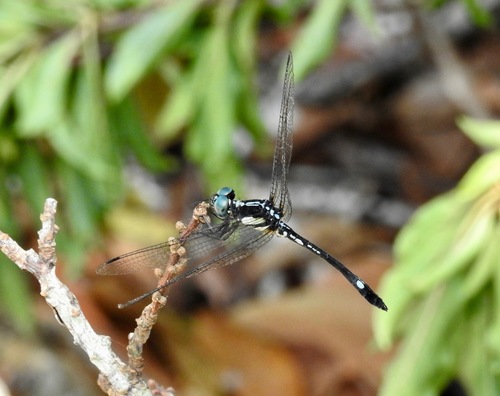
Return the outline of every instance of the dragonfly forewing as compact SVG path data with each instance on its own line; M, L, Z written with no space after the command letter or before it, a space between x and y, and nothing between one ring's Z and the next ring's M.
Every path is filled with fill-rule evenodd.
M171 280L169 284L175 283L179 280L205 271L209 269L216 268L234 263L246 257L272 238L272 233L258 231L251 227L238 227L239 222L232 220L215 225L203 225L184 240L178 240L172 237L166 242L141 249L117 257L97 267L97 273L101 275L118 275L127 274L147 269L153 269L157 268L164 269L170 261L171 255L176 253L178 247L182 246L185 250L185 269Z
M293 59L290 53L287 61L281 106L279 120L278 131L273 162L272 177L272 181L269 199L274 206L281 209L283 221L287 221L291 217L292 209L287 183L288 174L292 152L292 136L293 122L294 100L294 86Z

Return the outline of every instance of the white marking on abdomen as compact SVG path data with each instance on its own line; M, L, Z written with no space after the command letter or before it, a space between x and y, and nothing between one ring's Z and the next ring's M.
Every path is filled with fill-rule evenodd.
M320 251L316 248L310 244L307 244L307 247L313 252L319 255L320 253Z
M356 287L359 289L363 289L365 288L365 284L360 280L357 280L356 283Z
M298 244L302 246L304 245L304 243L301 239L297 238L295 238L294 241Z

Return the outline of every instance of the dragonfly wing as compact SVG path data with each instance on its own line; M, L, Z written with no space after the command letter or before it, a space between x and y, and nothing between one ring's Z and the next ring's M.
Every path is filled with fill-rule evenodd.
M294 99L294 86L293 63L292 53L290 53L287 61L281 106L279 124L273 163L271 192L270 193L270 200L274 206L282 210L283 216L283 220L286 221L290 218L292 210L287 184L287 180L292 151L292 135L293 121Z
M96 270L97 273L101 275L119 275L131 273L147 269L164 268L169 261L171 254L171 245L179 242L164 242L162 243L121 255L110 260L100 265Z
M136 272L143 270L159 268L163 270L169 262L172 254L172 247L175 252L179 246L189 244L192 248L193 257L205 253L211 249L216 249L224 244L223 239L228 237L232 231L226 222L215 226L209 226L205 224L200 224L199 228L191 233L182 244L177 239L172 238L168 241L144 248L118 256L102 264L97 268L96 272L101 275L121 275Z
M259 231L252 227L243 225L238 220L229 220L222 223L210 226L203 224L179 245L179 241L175 240L165 242L118 256L99 266L96 271L99 275L122 275L148 269L160 268L164 269L169 262L172 254L171 249L173 245L185 247L186 253L186 267L184 271L171 281L173 282L209 269L231 264L247 256L264 244L272 237L272 233Z
M235 220L232 220L234 229L228 238L214 240L211 234L196 239L196 241L190 239L183 245L186 249L188 259L185 270L170 281L169 285L180 280L200 273L210 269L217 268L235 263L248 256L270 240L274 234L269 231L261 231L251 226L246 226ZM205 245L210 246L210 249L204 249Z

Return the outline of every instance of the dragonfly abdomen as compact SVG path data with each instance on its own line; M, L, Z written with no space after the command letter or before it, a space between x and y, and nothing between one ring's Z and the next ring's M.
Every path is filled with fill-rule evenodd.
M350 284L354 286L363 297L371 304L383 310L387 311L387 307L381 298L370 288L366 282L352 272L339 261L325 251L301 236L285 223L281 220L275 233L281 237L286 237L297 244L306 248L326 261L340 272L347 279Z

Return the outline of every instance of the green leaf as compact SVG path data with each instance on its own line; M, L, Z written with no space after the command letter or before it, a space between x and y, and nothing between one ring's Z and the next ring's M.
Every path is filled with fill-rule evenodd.
M5 20L13 20L16 24L23 25L24 30L32 30L33 35L39 35L43 32L43 28L53 27L63 31L62 27L71 25L74 26L81 16L81 13L75 12L75 7L68 7L65 3L55 2L19 1L2 1L0 4L0 26L3 26Z
M150 2L142 0L92 0L88 2L94 7L100 10L108 11L113 11L123 9L127 9L139 7L142 5L150 3Z
M177 165L174 160L162 154L159 150L148 137L143 125L137 113L136 107L129 98L112 107L110 111L112 133L115 135L115 141L123 147L126 154L130 149L142 164L153 171L164 171L167 169L171 169Z
M12 100L12 93L15 89L28 70L31 68L37 57L35 53L30 52L30 53L21 55L4 67L0 65L0 122L2 122L10 103Z
M500 272L498 268L498 256L497 256L494 270L492 274L493 276L493 302L491 305L492 313L493 311L492 321L486 333L486 340L489 354L492 354L492 368L493 372L497 377L500 373L500 315L498 315L500 308ZM498 225L496 234L498 234L498 230L499 226Z
M319 0L294 42L292 52L294 55L294 71L297 81L302 80L306 73L328 56L335 46L340 22L348 4L348 0Z
M68 261L71 277L80 273L85 263L85 253L91 243L95 244L96 237L98 234L98 222L101 220L103 209L98 199L95 195L95 183L69 164L61 160L56 162L56 169L61 187L61 212L64 213L64 222L63 226L66 232L58 236L58 248L63 251Z
M462 0L469 13L474 21L478 26L485 27L491 26L494 21L493 17L485 8L478 4L477 0Z
M368 27L375 31L377 30L377 27L375 19L375 15L372 3L368 1L364 0L349 0L349 6L361 21Z
M27 142L22 149L22 155L17 170L22 181L25 197L32 211L33 217L36 223L43 208L43 204L46 199L52 195L52 188L51 190L46 167L46 163L39 149L35 147L35 142Z
M237 101L236 102L236 110L240 120L254 138L257 145L268 145L266 129L261 117L259 109L258 100L253 84L245 79L240 82L241 86ZM259 151L267 151L264 147Z
M260 13L264 5L261 0L243 2L237 9L234 17L233 26L233 33L230 38L231 42L231 49L235 56L236 63L239 68L249 79L254 76L256 51L256 39Z
M57 149L60 156L80 171L84 182L90 183L87 193L94 201L96 208L110 207L122 194L121 173L122 163L108 125L108 111L102 91L101 76L99 61L99 51L95 35L89 34L84 42L82 66L76 75L68 123L55 129L54 136L58 131L57 138L51 141ZM79 153L74 153L76 148Z
M80 278L84 269L85 264L88 257L89 245L95 246L99 244L101 240L97 231L94 234L94 240L90 242L88 238L83 239L76 235L72 235L69 231L69 227L65 223L64 226L65 232L58 233L57 244L58 255L64 258L64 273L71 279L75 280ZM60 220L58 224L62 224Z
M489 366L490 356L485 352L487 341L485 336L488 328L491 324L493 301L493 291L491 287L486 287L471 299L461 299L461 325L457 328L455 332L459 342L455 347L457 355L457 359L454 373L461 381L466 389L488 389L492 384L492 379L491 372L487 366ZM482 375L485 381L480 384L471 385ZM481 375L477 370L486 370ZM467 278L468 274L466 272L463 281Z
M267 136L265 127L260 116L258 105L258 98L255 86L255 40L259 14L263 5L261 1L244 2L238 9L234 22L234 32L231 43L235 57L236 65L239 69L237 73L238 85L238 97L236 110L239 117L242 122L254 137L258 143L262 143Z
M0 302L9 314L11 322L16 328L26 334L34 334L35 324L30 295L29 286L28 275L22 271L6 257L0 251Z
M438 8L446 4L450 0L426 0L424 4L424 6L425 6L429 8Z
M82 47L82 65L76 74L71 106L67 126L75 131L67 131L73 135L74 143L87 159L85 162L72 162L67 158L68 162L72 163L90 178L97 182L109 183L119 171L119 162L116 158L116 154L109 130L107 108L105 99L102 90L102 78L97 37L92 32L87 35Z
M494 220L489 213L483 214L470 219L472 213L469 212L469 216L464 214L464 219L454 227L455 237L448 246L444 245L442 255L434 258L435 265L425 272L424 276L418 277L412 281L412 287L416 290L422 293L428 291L434 287L439 283L451 278L459 271L472 262L477 254L484 248L484 245L494 228ZM439 221L439 217L436 221Z
M385 378L380 395L403 394L407 395L436 394L450 379L459 377L468 389L479 390L479 394L496 394L499 386L498 375L500 371L500 336L500 321L497 314L500 304L500 272L498 266L500 227L498 223L498 189L495 185L498 181L498 151L485 155L475 163L457 188L423 206L403 229L397 239L395 246L397 264L384 280L381 293L390 304L391 310L383 315L377 314L375 323L375 337L381 347L388 348L401 338L402 343Z
M125 33L117 45L116 50L110 61L105 81L106 90L113 101L120 101L131 89L156 63L159 59L174 48L188 31L194 19L202 0L178 0L166 3L164 7L157 10Z
M461 305L457 302L461 292L459 278L429 293L423 302L421 311L416 316L414 310L407 313L413 317L412 330L407 335L397 355L392 361L379 393L383 396L402 395L412 396L429 395L434 395L436 389L441 389L451 378L453 371L453 366L456 359L455 354L456 346L460 339L457 329L461 322L461 317L460 313Z
M435 198L418 209L398 235L394 245L396 259L398 263L398 272L412 279L423 271L422 266L434 261L438 257L443 254L455 236L455 230L454 226L461 218L465 209L464 202L460 201L451 192Z
M64 197L64 208L71 223L71 232L83 239L88 238L93 235L95 228L93 220L95 216L97 208L93 207L93 202L88 197L88 191L87 186L81 174L71 166L60 160L57 164L58 173L61 177L61 182L64 187L63 195Z
M492 306L491 289L484 291L468 305L465 311L469 314L464 322L465 328L461 339L467 341L462 344L460 360L457 363L457 371L460 379L466 390L474 390L474 394L481 395L497 395L500 390L497 377L492 369L491 355L487 349L487 339L486 334L491 325L491 309L484 309Z
M205 70L205 79L196 81L200 84L195 88L199 94L200 111L194 126L188 133L186 140L186 149L190 158L201 164L209 179L209 184L214 182L213 177L217 177L226 170L229 162L234 162L234 151L232 141L232 135L235 125L235 111L234 70L230 61L228 47L228 24L231 8L227 6L221 6L216 22L207 37L206 42L198 58L195 75L201 67ZM210 70L210 75L207 79L206 71Z
M106 103L105 98L102 92L102 78L100 60L100 50L96 31L90 30L86 35L85 39L82 44L82 64L75 79L76 81L71 109L71 117L84 133L86 140L93 146L92 149L97 151L102 145L102 141L107 129L106 110Z
M267 2L267 6L271 14L273 19L277 20L280 23L285 23L289 22L293 19L295 15L299 13L303 10L304 6L308 6L310 3L305 0L287 0L289 1L275 2Z
M102 158L91 156L92 150L85 140L84 131L80 130L76 125L64 123L54 127L50 131L47 138L59 156L84 172L90 177L96 180L105 178L110 172L109 167Z
M378 347L382 350L387 350L392 347L398 337L402 336L402 330L405 324L402 320L406 317L409 307L415 309L415 303L416 297L414 293L405 290L406 284L406 280L401 280L397 273L391 272L383 278L380 287L380 294L388 304L390 308L388 312L374 312L374 338Z
M194 111L197 101L197 92L195 88L193 73L187 71L176 79L175 84L160 112L157 123L158 135L167 139L171 139L183 128L187 126L194 116Z
M16 221L12 204L12 200L7 187L7 179L9 174L6 167L0 167L0 184L3 188L0 188L0 230L11 235L12 236L19 235L19 226L17 221Z
M500 226L496 222L492 215L491 217L492 229L484 238L484 248L479 251L478 255L470 269L463 286L463 298L468 299L478 293L485 286L488 281L494 281L494 273L497 269L498 259L500 256Z
M500 149L500 121L496 120L479 120L464 116L462 116L457 121L459 128L476 144L482 147L487 148Z
M20 82L15 92L16 102L19 113L17 125L23 137L33 137L38 135L58 124L63 118L65 113L67 86L71 70L71 63L79 45L79 38L76 33L70 32L47 47L40 55L37 61Z
M500 181L500 174L497 169L500 169L500 149L486 154L481 157L474 163L461 180L456 188L456 192L457 196L464 200L471 200L475 199Z
M19 158L21 150L19 146L19 142L14 138L14 132L9 130L0 130L0 164L4 165L8 165L14 162Z
M97 75L95 62L88 59L85 50L83 66L75 75L75 82L71 96L73 100L70 106L70 110L64 118L47 132L47 138L51 145L60 157L80 170L95 181L109 181L110 176L116 173L113 149L109 136L104 102L100 91L99 76Z
M375 337L379 346L385 349L390 347L401 330L401 325L407 313L423 296L422 291L415 288L415 279L420 279L426 276L427 272L435 269L436 263L440 263L447 254L449 248L455 239L456 223L461 220L466 207L462 201L456 198L454 193L448 193L432 200L419 209L400 232L397 237L394 246L396 266L386 275L381 284L380 293L386 301L390 302L390 310L381 315L377 311L375 318Z

